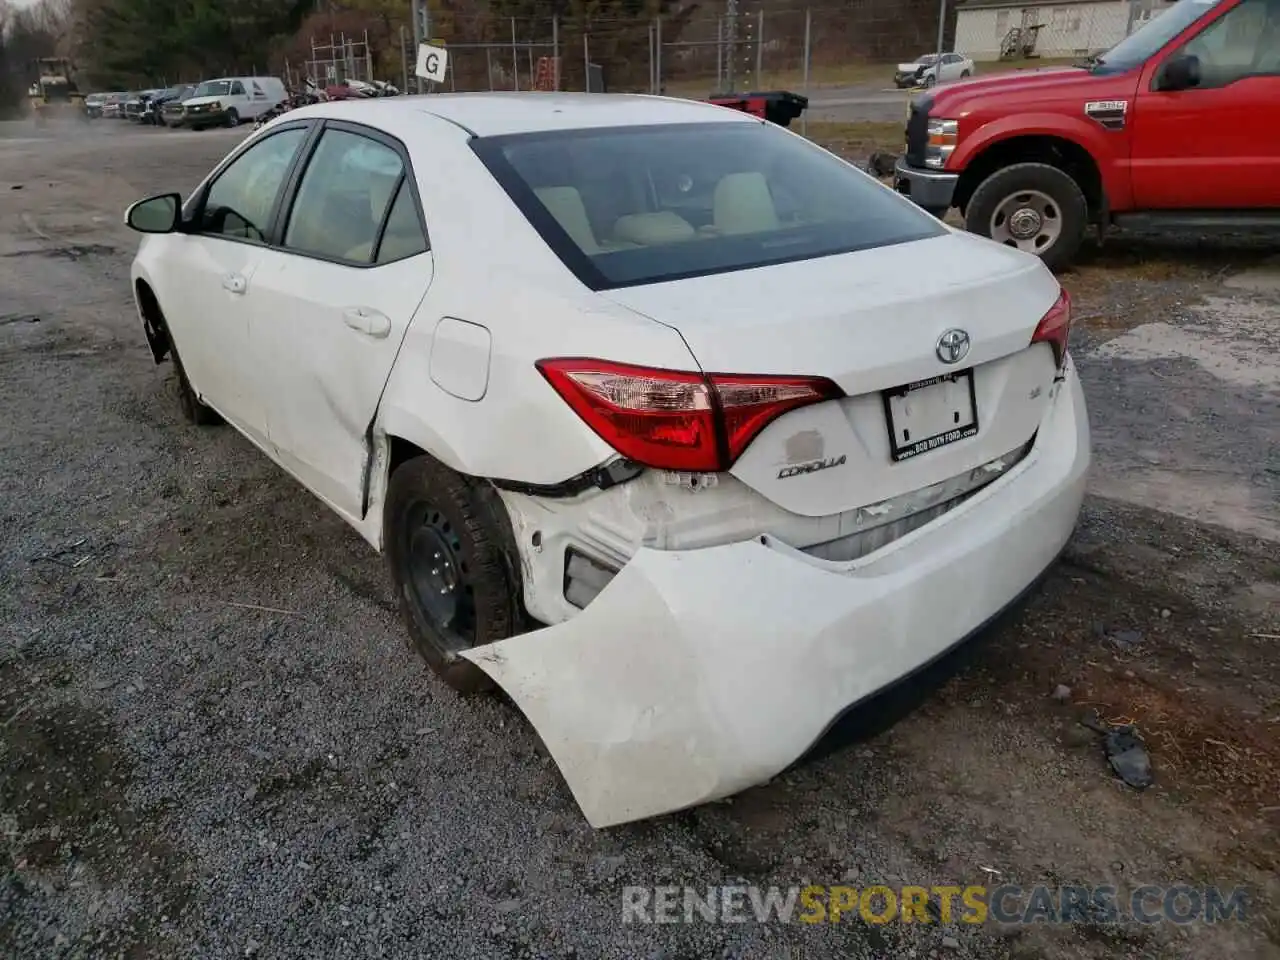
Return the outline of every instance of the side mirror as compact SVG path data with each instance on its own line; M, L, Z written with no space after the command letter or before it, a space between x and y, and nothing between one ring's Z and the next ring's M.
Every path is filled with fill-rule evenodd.
M1174 57L1165 63L1158 76L1157 89L1162 92L1173 92L1197 87L1201 81L1201 69L1199 57L1191 54L1184 54Z
M132 229L141 233L158 234L172 233L178 230L180 223L181 196L175 192L151 197L136 202L129 207L125 214L125 224Z

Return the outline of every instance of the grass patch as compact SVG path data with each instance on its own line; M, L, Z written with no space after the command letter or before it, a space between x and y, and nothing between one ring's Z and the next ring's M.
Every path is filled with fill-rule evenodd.
M793 129L804 134L820 146L846 159L860 162L874 152L901 153L904 148L904 122L808 122L807 126L793 120Z
M839 64L813 66L809 74L807 89L812 92L828 88L874 85L883 88L892 88L896 62L851 61ZM739 91L768 90L786 90L801 93L807 88L803 69L771 69L766 67L757 79L754 69L738 74L735 85ZM990 76L1009 72L1072 64L1076 58L1035 58L1009 61L975 62L976 76ZM667 95L703 98L717 92L715 76L667 81L666 90Z

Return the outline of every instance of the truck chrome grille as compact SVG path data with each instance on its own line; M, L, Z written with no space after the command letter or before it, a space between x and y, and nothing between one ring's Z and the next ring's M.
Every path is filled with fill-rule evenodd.
M923 167L924 163L928 137L928 111L931 98L919 97L911 105L906 130L906 160L912 166Z

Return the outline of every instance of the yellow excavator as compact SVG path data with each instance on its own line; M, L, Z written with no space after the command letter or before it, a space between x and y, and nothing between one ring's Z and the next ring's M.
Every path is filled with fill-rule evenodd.
M74 69L70 60L66 58L42 58L32 62L30 72L33 79L28 89L28 98L33 117L38 125L42 125L48 120L62 117L87 119L84 94L80 92L73 78Z

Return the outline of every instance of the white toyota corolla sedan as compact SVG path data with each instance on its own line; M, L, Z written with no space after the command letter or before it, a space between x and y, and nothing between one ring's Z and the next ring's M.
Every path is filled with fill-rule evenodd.
M154 360L173 359L186 417L200 424L225 419L385 553L413 645L443 681L465 692L500 685L539 732L592 825L613 825L724 797L773 777L800 757L841 713L960 644L1027 591L1068 541L1080 508L1090 456L1086 403L1067 347L1070 301L1040 259L949 228L836 156L781 128L720 106L653 97L533 93L435 96L323 104L290 112L241 143L188 198L160 195L133 204L125 220L143 236L130 278Z

